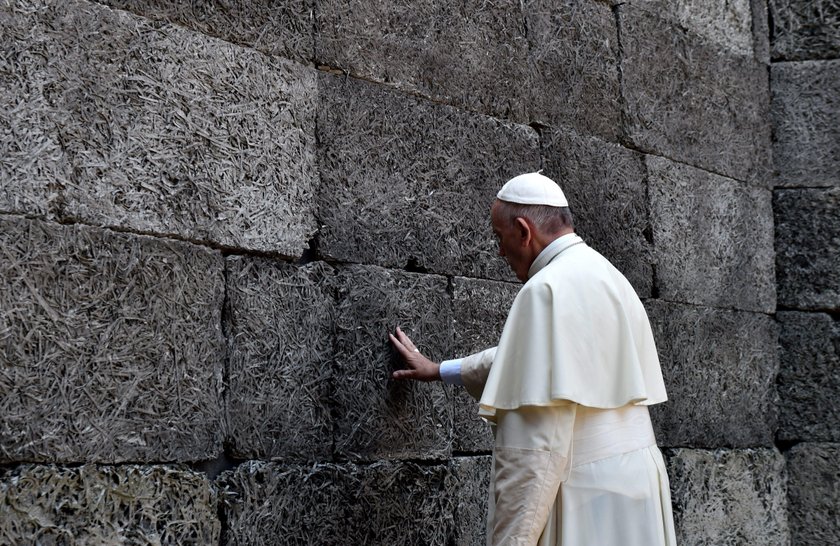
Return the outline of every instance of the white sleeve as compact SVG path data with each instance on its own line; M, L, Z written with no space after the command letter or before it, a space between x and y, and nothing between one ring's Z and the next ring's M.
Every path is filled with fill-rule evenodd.
M464 385L461 374L462 359L455 359L451 360L448 360L441 362L439 371L441 379L444 383L462 386Z

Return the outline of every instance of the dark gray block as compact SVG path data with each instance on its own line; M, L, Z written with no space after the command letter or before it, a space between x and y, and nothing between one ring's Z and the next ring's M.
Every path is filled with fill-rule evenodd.
M668 403L652 406L651 413L659 444L666 446L686 446L708 448L727 446L738 447L772 445L777 413L774 383L778 369L776 325L770 317L762 314L729 311L650 300L646 304L653 328L669 399Z
M803 443L793 447L786 455L789 478L788 483L788 507L792 544L799 545L812 545L835 544L840 533L840 521L837 516L840 511L840 466L836 463L840 457L840 444L832 443Z
M830 316L820 313L781 312L777 315L780 325L780 370L777 382L780 400L778 437L783 440L828 441L840 441L840 407L837 402L840 396L840 324Z
M451 491L456 503L454 515L455 525L455 545L460 546L484 546L487 542L487 516L488 492L491 478L492 456L480 456L478 457L457 457L452 459L450 463L454 480L454 485Z
M767 0L750 0L752 15L752 30L755 58L760 62L766 65L770 65L770 44L769 13Z
M773 151L776 170L776 186L840 186L840 60L827 61L784 63L774 63L771 68L772 116L774 136Z
M652 249L648 239L650 224L647 200L647 181L643 155L618 145L605 142L596 138L579 136L565 129L543 133L544 173L559 184L568 198L575 220L576 232L584 238L588 244L603 254L626 276L641 297L650 297L653 284Z
M519 0L502 0L498 2L455 4L433 0L393 2L366 0L350 4L341 0L319 0L315 5L316 33L316 62L347 71L358 77L383 83L462 108L520 121L527 121L527 57L529 45Z
M70 468L51 466L23 465L0 474L0 544L182 544L187 543L218 544L221 524L217 517L216 496L205 476L185 469L162 466L104 466L86 465Z
M769 5L772 23L772 55L774 60L799 60L825 58L836 58L840 53L840 4L835 0L769 0Z
M453 289L454 343L455 349L453 357L463 357L497 345L509 310L514 299L520 288L519 284L455 277L452 282ZM482 419L478 417L478 403L461 387L454 389L454 431L453 451L491 451L494 443L489 425Z
M330 386L334 337L334 302L332 294L331 269L320 261L302 267L261 259L232 257L227 260L227 282L229 309L228 333L230 349L227 406L228 439L234 456L242 458L267 458L289 460L326 460L332 456L332 428L330 416Z
M503 123L493 119L402 95L375 85L352 79L325 75L319 78L320 94L318 129L322 190L319 194L320 250L326 256L345 261L368 263L403 268L408 264L440 273L507 279L513 278L506 264L497 256L497 246L490 227L489 209L499 188L512 176L539 169L539 144L536 132L529 127Z
M677 535L677 543L685 546L702 545L788 545L790 540L787 514L786 479L783 456L773 449L719 450L709 451L703 450L677 449L666 451Z
M766 67L752 57L726 52L665 20L634 7L618 6L622 53L623 93L627 110L625 129L628 140L638 148L742 180L768 185L770 135L768 115L769 95Z
M528 55L530 120L553 126L570 126L584 134L594 134L616 141L620 135L621 113L618 62L618 38L615 18L608 4L599 2L577 2L573 0L528 0L523 3L529 46ZM495 67L492 74L498 77Z
M218 37L226 41L244 45L266 53L311 63L314 56L314 46L312 12L315 0L286 0L282 2L267 0L216 0L197 2L184 2L177 0L98 0L112 7L125 9L153 19L170 21L207 35Z
M779 190L774 193L776 266L779 301L779 306L807 310L840 310L840 275L837 258L840 253L840 188L824 189L801 189Z
M667 300L772 313L776 305L774 266L772 193L766 189L744 185L734 180L654 156L648 156L649 193L659 297Z
M64 226L0 215L0 276L5 283L0 299L0 461L114 462L131 461L182 461L214 458L222 449L222 413L221 384L225 349L221 329L221 314L224 288L223 261L219 254L194 245L79 226Z
M4 100L21 106L6 117L8 123L27 117L24 126L15 131L24 137L12 145L12 179L23 179L34 173L18 199L16 190L0 198L20 202L11 209L43 214L45 208L57 208L61 217L97 224L177 236L192 240L296 256L301 254L316 227L311 204L315 180L315 114L316 82L313 70L179 28L80 0L35 2L27 0L17 4L21 9L0 8L4 27L4 57L28 59L9 68L15 83L8 86Z
M370 266L350 266L338 272L338 305L336 314L335 389L335 448L338 456L355 460L373 460L379 458L405 458L440 459L449 457L452 440L452 414L449 389L439 383L419 383L411 381L396 381L391 378L392 371L401 365L387 337L399 325L427 357L436 361L452 352L452 317L446 279L442 277L401 272Z

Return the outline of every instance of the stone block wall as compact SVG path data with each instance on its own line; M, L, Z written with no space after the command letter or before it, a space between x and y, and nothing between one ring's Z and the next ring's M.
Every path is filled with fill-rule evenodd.
M619 266L644 300L654 326L671 401L652 410L655 426L668 463L680 544L814 544L836 534L836 412L838 210L836 18L821 23L819 34L803 32L819 11L794 1L733 0L725 10L710 2L608 1L399 2L318 0L184 3L173 0L11 0L0 5L0 273L0 543L119 542L230 544L483 544L492 437L468 394L447 385L394 383L389 374L398 363L386 335L399 324L432 359L461 356L495 344L519 285L497 253L487 214L498 187L514 174L540 169L565 187L582 237Z

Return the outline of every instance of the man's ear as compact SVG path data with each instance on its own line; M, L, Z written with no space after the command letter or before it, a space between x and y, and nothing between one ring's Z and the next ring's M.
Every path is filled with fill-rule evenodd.
M530 225L524 218L520 217L516 217L514 223L515 230L519 237L521 246L525 247L529 245L533 235L532 230Z

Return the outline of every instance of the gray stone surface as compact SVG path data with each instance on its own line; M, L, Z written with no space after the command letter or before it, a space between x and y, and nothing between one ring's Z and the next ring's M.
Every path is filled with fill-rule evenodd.
M777 315L780 325L780 371L777 381L780 403L778 438L788 441L800 440L809 441L840 441L840 407L837 402L840 398L840 324L830 316L822 313L781 312Z
M760 62L768 66L771 62L770 53L770 44L769 13L767 0L750 0L752 15L752 30L755 58Z
M79 226L65 226L0 215L0 275L5 286L0 298L0 461L97 462L147 461L166 462L214 458L222 449L222 417L221 384L225 349L220 325L224 289L223 260L219 254L194 245Z
M809 310L840 310L840 275L837 258L840 253L840 188L823 189L799 189L777 190L774 195L776 265L779 303L781 307Z
M671 486L677 543L684 546L705 545L788 545L790 540L786 501L786 479L784 457L776 451L767 449L723 450L708 451L704 450L678 449L666 451Z
M772 24L772 55L774 60L798 60L824 58L836 58L840 53L840 4L835 0L769 0L769 5Z
M463 357L497 345L510 307L521 285L511 283L457 277L453 279L454 356ZM454 431L453 450L465 452L488 451L493 449L493 438L488 424L478 416L478 403L462 387L454 388Z
M560 184L569 201L575 220L575 229L591 246L606 256L628 279L642 298L651 296L653 282L652 249L649 239L650 223L647 199L647 178L643 154L591 137L579 136L567 130L555 130L543 132L542 144L545 174Z
M457 457L452 459L450 463L454 480L454 485L451 491L457 503L453 514L455 523L455 539L454 544L458 546L483 546L487 544L486 533L488 492L491 476L492 456L481 456L479 457Z
M828 61L794 62L774 63L771 68L772 118L774 136L773 151L777 186L840 186L840 60Z
M835 544L840 533L840 520L837 515L840 511L840 466L836 463L840 457L840 444L832 443L803 443L793 447L786 455L788 474L788 510L792 543L796 545L818 545Z
M294 256L300 255L316 227L311 205L315 180L315 115L316 83L314 71L291 62L273 58L167 24L162 24L82 0L56 1L27 0L0 8L4 36L3 57L9 60L0 135L0 145L12 151L0 175L13 181L26 180L20 189L0 191L0 210L45 214L92 223Z
M101 466L89 465L67 468L51 466L23 465L0 473L0 543L5 544L218 544L221 527L216 511L216 496L205 476L185 469L162 466Z
M399 325L427 357L438 362L452 350L452 311L445 278L390 270L372 266L350 266L340 270L337 277L338 292L334 381L335 449L338 456L356 461L394 458L445 459L450 455L453 417L448 388L440 383L423 383L392 380L391 373L401 364L387 337Z
M540 168L538 133L529 127L511 124L410 97L356 79L325 75L319 78L320 94L318 125L319 154L322 188L319 194L320 250L324 256L344 261L399 267L414 266L438 273L507 279L513 278L507 266L499 257L489 221L489 208L500 186L512 176Z
M623 94L627 110L625 129L628 140L638 148L741 180L768 184L770 154L769 94L766 67L752 57L723 51L664 19L630 6L618 6L622 52Z
M659 445L697 447L701 448L767 446L772 445L777 415L774 381L778 370L777 343L777 327L771 317L762 314L730 311L650 300L646 304L658 349L669 402L651 407L651 413Z
M97 0L114 8L125 9L153 19L170 21L204 34L247 46L267 53L310 63L314 56L314 45L312 13L314 0L286 0L279 2L268 0L215 0L195 2L185 2L177 0Z
M774 237L772 195L770 190L745 185L734 180L658 157L648 156L649 193L654 250L656 258L656 278L659 297L666 300L771 313L776 309L776 295L774 264Z
M334 304L330 268L320 261L302 267L256 258L232 257L227 259L227 278L229 355L227 401L228 442L233 456L241 458L267 458L289 460L326 460L332 456L332 422L330 416L330 387L334 339Z

